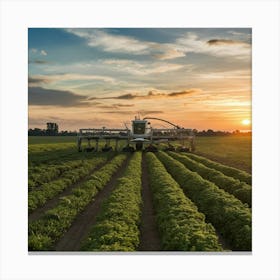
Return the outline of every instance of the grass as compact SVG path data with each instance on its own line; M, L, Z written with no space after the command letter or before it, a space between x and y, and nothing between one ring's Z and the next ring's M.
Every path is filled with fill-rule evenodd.
M204 156L210 159L220 162L224 164L244 170L251 173L252 161L252 136L224 136L202 137L196 137L196 153Z
M77 141L77 136L29 136L28 139L28 144L47 144L64 143L76 143Z

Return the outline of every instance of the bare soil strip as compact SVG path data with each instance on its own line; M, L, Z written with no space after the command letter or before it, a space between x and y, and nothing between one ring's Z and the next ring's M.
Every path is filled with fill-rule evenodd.
M57 243L54 250L57 251L79 251L80 249L81 243L88 234L91 228L96 221L97 216L100 211L103 202L110 194L114 188L116 184L116 180L122 175L126 168L130 157L129 155L121 167L117 172L111 179L109 183L99 192L91 203L86 207L84 211L77 216L70 228Z
M146 160L145 161L145 156L143 153L142 162L142 199L143 203L142 210L142 219L140 227L140 242L139 251L160 251L161 249L159 234L157 229L155 212L153 207L152 194L149 184L148 180Z
M228 251L232 251L231 247L226 241L222 235L215 229L216 233L216 234L218 238L219 243L222 245L223 250Z
M92 169L88 175L82 178L77 182L67 188L62 192L53 198L47 201L43 206L38 208L28 215L28 222L32 222L42 217L45 212L55 207L61 198L70 194L71 194L72 190L82 184L89 179L93 172L94 172L99 169L107 163L108 163L108 159L106 162L102 163L99 164Z

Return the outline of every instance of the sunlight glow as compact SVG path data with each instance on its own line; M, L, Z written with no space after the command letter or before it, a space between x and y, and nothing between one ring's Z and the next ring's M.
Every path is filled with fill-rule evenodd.
M241 123L244 125L250 125L251 123L252 122L248 119L244 119L244 121L243 119Z

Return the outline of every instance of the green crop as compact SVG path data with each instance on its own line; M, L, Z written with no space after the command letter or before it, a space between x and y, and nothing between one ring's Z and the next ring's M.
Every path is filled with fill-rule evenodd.
M231 245L233 250L247 251L251 251L251 210L239 200L232 195L219 188L214 184L204 179L198 174L187 169L183 164L164 153L159 151L158 156L168 171L179 184L185 192L188 197L197 205L199 211L204 213L208 221L212 223L219 232L227 241Z
M149 180L153 195L154 206L156 211L157 222L161 237L161 241L163 250L180 251L222 251L222 248L215 233L215 230L212 225L205 222L205 217L202 213L198 212L197 208L193 202L185 196L182 190L178 184L170 175L166 170L162 163L158 160L154 154L148 152L147 157Z
M250 185L252 184L252 176L246 172L232 167L227 166L200 156L188 153L187 155L192 159L201 163L210 168L216 169L217 170L223 173L228 176L238 179Z
M214 183L219 187L232 194L239 199L244 203L247 203L251 208L252 193L252 187L244 182L241 182L237 179L231 178L233 177L226 176L221 172L211 168L207 167L201 163L195 161L191 159L186 155L182 155L172 152L168 152L168 154L185 165L189 170L196 172L205 179L210 181Z
M142 154L139 152L133 155L122 177L118 179L115 189L110 196L105 202L102 207L101 213L98 215L96 223L91 230L89 235L82 245L82 250L93 251L135 251L139 245L139 227L141 211L141 162Z
M61 198L57 206L54 208L46 212L43 217L29 224L29 250L33 251L52 250L55 243L69 228L77 215L79 213L91 202L94 197L110 180L123 163L126 158L126 155L122 154L117 156L97 171L93 173L89 179L77 188L73 189L71 194L65 197Z

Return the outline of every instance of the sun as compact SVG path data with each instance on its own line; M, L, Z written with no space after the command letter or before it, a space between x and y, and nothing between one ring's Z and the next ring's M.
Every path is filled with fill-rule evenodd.
M250 125L251 123L252 122L248 119L245 119L240 122L244 125Z

